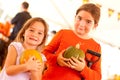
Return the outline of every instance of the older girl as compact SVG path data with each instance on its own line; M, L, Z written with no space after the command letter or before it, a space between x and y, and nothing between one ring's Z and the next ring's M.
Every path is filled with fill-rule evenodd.
M46 55L47 59L47 67L48 67L43 76L43 80L84 80L101 80L101 59L100 59L95 63L90 66L92 67L87 66L88 61L85 59L79 58L79 60L73 57L69 59L64 58L62 55L64 52L64 50L70 46L76 46L76 44L80 44L80 49L82 49L83 50L85 54L87 53L87 49L89 49L96 52L100 53L101 52L101 48L100 44L95 41L90 35L89 37L89 32L96 28L98 25L99 20L100 16L100 8L95 5L96 4L89 3L87 4L83 4L76 12L75 18L74 21L74 30L67 30L65 29L61 30L58 32L57 33L52 40L46 47L43 52ZM91 55L86 55L86 57L88 59L92 61L96 61L97 60L97 56ZM67 62L69 63L66 63Z

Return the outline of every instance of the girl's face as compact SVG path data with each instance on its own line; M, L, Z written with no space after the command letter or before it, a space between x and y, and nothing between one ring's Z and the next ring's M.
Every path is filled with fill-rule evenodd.
M83 36L87 36L88 34L91 30L92 29L96 27L95 22L94 24L94 19L90 13L86 11L83 10L79 12L75 17L75 25L74 23L75 29L75 33L78 35Z
M39 46L37 45L41 44L42 41L44 37L44 27L43 23L35 21L37 22L33 23L34 24L30 26L25 32L24 37L24 41L28 44L35 46Z

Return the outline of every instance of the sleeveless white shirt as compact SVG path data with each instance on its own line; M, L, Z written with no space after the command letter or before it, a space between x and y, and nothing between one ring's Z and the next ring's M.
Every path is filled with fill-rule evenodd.
M6 73L5 69L4 67L0 73L0 80L30 80L29 73L27 72L20 73L12 76L8 76ZM12 42L8 47L12 45L16 48L17 54L18 54L16 64L17 66L19 63L19 61L21 54L24 50L24 49L23 45L19 42ZM43 61L46 61L46 57L42 54L41 53ZM4 78L6 79L3 79Z

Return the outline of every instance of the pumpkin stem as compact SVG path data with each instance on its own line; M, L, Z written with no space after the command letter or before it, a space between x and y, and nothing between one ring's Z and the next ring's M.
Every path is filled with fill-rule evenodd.
M78 49L80 48L80 44L78 42L75 47Z

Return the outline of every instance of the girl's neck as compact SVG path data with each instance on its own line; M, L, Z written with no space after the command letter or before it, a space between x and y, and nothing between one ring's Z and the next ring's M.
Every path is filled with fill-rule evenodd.
M79 37L83 39L90 39L91 38L88 34L82 35L79 34L74 31L75 34Z
M37 46L35 46L28 44L24 43L22 44L25 50L26 49L37 49Z

